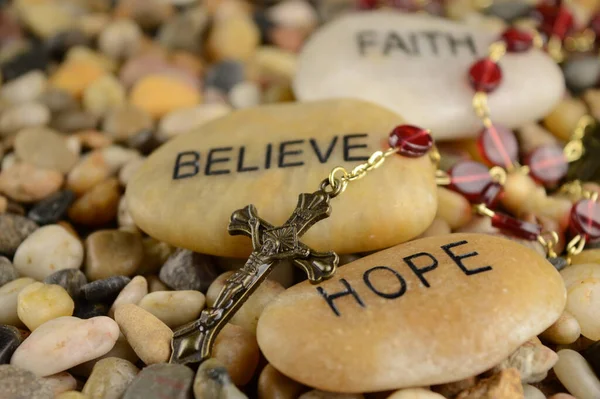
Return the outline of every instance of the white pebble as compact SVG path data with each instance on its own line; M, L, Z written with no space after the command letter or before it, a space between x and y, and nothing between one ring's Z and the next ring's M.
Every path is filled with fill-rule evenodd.
M138 304L142 298L148 294L148 284L146 278L142 276L135 276L121 291L113 303L109 311L109 316L114 318L114 312L117 306L125 304Z
M20 103L34 100L39 96L40 96L47 86L47 79L44 73L38 70L34 70L23 75L3 85L0 91L0 98L10 103Z
M232 89L229 94L229 101L233 107L239 109L252 107L260 104L261 97L261 93L260 89L256 83L248 81L237 83Z
M523 384L524 399L546 399L546 397L540 390L533 386L528 384Z
M197 319L205 304L205 297L200 291L186 290L179 291L157 291L146 295L139 303L140 307L151 313L171 328L178 327L193 320Z
M0 287L0 324L4 324L17 326L21 326L23 325L18 316L18 294L27 286L34 283L34 279L28 277L24 277L12 281Z
M596 399L600 398L600 381L595 374L583 356L577 352L569 349L563 349L558 352L559 359L554 368L555 373L562 384L567 388L570 393L580 399Z

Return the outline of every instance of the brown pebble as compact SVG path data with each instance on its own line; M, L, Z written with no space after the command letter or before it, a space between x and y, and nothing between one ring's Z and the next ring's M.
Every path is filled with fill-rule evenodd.
M125 141L132 136L144 130L149 129L153 126L152 118L149 113L133 105L126 105L124 106L113 109L107 113L103 123L103 129L112 140L119 141Z
M158 276L153 274L154 275L147 275L146 278L148 282L148 291L149 293L159 291L168 291L171 289L163 283L162 282L159 278Z
M258 380L258 396L262 399L295 399L308 388L284 375L274 368L271 364L267 364L263 369Z
M77 161L78 157L68 149L65 137L53 130L47 128L39 127L37 128L30 128L19 131L15 138L14 147L17 157L22 161L30 163L36 167L56 170L62 173L67 173L74 166Z
M143 259L144 253L141 237L137 234L119 230L101 230L93 233L88 236L85 242L85 247L86 259L84 269L86 275L90 281L102 279L114 276L132 276L140 266Z
M96 185L107 179L110 174L110 167L105 158L101 150L97 150L90 153L80 160L73 168L67 176L67 188L75 192L78 196L82 195Z
M85 225L96 226L107 223L115 219L117 215L120 196L118 179L111 178L93 187L93 188L80 198L76 200L69 210L68 215L73 222Z
M587 109L583 101L577 98L573 98L565 97L544 119L544 124L547 129L558 138L562 140L569 140L580 118L587 113Z
M27 203L36 202L49 196L59 190L64 180L63 175L59 172L54 170L37 168L31 164L25 163L17 163L4 170L0 173L0 191L13 200Z
M457 193L443 187L437 187L438 203L438 207L436 217L445 221L452 230L459 228L467 224L472 218L472 214L471 205L465 197Z
M215 340L212 356L224 364L227 369L233 383L238 386L244 386L250 381L258 365L259 357L259 350L256 336L242 327L228 323L217 336Z
M106 147L112 145L113 141L103 133L98 131L92 130L86 130L73 134L80 142L84 148L95 149Z

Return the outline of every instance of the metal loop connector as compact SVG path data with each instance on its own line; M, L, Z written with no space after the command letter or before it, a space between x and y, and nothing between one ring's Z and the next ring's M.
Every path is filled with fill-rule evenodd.
M566 245L567 257L567 261L570 266L572 257L582 252L584 248L586 243L586 238L581 235L577 235Z
M490 120L490 111L487 102L487 93L479 91L473 96L472 105L477 116L484 121L484 125L486 120Z
M505 170L503 168L498 166L493 166L489 171L489 173L492 178L492 180L502 185L506 183L507 178L507 174Z
M435 173L435 180L437 185L440 186L450 185L452 181L451 182L451 177L447 172L438 169Z
M506 47L506 43L503 41L498 41L493 43L489 46L489 50L488 54L490 60L497 62L505 55L507 49Z
M546 252L548 258L552 258L557 257L554 247L558 244L559 240L558 232L553 231L548 232L544 232L537 237L537 241L545 248ZM544 235L549 235L549 238L544 237Z
M478 203L480 204L473 205L473 210L474 208L475 212L482 216L494 217L495 213L494 211L489 208L483 203Z
M563 149L563 153L568 162L573 162L578 160L582 157L584 152L584 148L583 144L581 140L572 140L567 143Z

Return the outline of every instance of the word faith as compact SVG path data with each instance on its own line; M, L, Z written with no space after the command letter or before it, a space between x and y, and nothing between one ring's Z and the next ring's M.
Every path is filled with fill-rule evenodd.
M363 30L356 33L356 40L358 53L362 56L377 55L389 56L399 54L416 57L423 55L432 55L436 56L447 55L458 56L461 51L473 56L478 55L473 37L467 33L459 37L451 33L447 33L436 31L409 32L401 33L393 31L383 32L379 32L375 30Z

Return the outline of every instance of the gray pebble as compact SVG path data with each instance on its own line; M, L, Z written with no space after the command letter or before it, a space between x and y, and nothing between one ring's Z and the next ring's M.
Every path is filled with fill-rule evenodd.
M8 364L14 352L24 339L19 329L13 326L9 325L0 325L0 364Z
M85 285L81 288L81 293L86 301L93 303L97 302L112 303L116 298L120 292L131 280L129 277L121 276L113 276L108 278L94 281Z
M207 72L205 79L205 87L214 87L226 93L227 93L237 84L245 80L245 73L243 64L239 62L230 60L226 60L213 65Z
M29 371L10 365L0 365L0 391L2 399L54 399L54 394L49 384L47 384L33 373Z
M110 308L109 304L101 302L90 302L82 298L81 298L76 301L73 316L82 319L88 319L99 316L106 316Z
M512 1L506 2L503 1L499 2L493 2L490 6L485 9L485 14L498 17L506 21L511 22L522 17L525 17L531 11L532 7L531 5L524 1Z
M205 7L194 7L171 19L161 27L158 37L159 42L166 47L175 50L183 50L198 54L202 48L202 39L208 25L209 17Z
M128 388L122 399L137 399L141 398L148 399L160 399L164 398L177 399L192 399L192 382L194 375L193 371L186 366L178 364L160 363L162 364L154 364L143 369L136 377Z
M18 273L15 267L14 267L9 259L3 256L0 256L0 287L7 283L16 279L19 277Z
M9 213L4 214L0 214L0 253L11 258L20 244L34 231L39 227L36 223L25 217Z
M55 129L64 133L68 133L82 130L93 129L98 125L99 118L91 113L86 111L76 110L72 110L59 113L52 119L51 126Z
M38 99L39 102L47 106L52 113L55 114L70 110L75 110L79 107L77 102L75 98L68 92L64 90L56 88L50 88L44 92Z
M186 249L177 249L167 260L160 270L159 275L160 280L172 289L179 290L196 290L205 293L210 285L217 277L218 273L209 256L196 253Z
M194 381L193 390L196 399L242 399L247 398L233 383L225 366L215 358L210 358L201 364L198 369Z
M65 191L60 191L44 199L36 204L28 213L28 218L41 225L52 224L61 220L66 214L69 207L75 200L75 194L69 190L63 190Z
M600 59L596 56L585 56L583 57L574 57L569 59L562 65L563 71L567 85L572 91L581 91L595 86L599 79L600 75Z
M48 276L44 280L44 284L55 284L64 288L73 299L78 298L82 287L88 283L87 279L84 273L78 269L71 268L69 269L62 269Z

